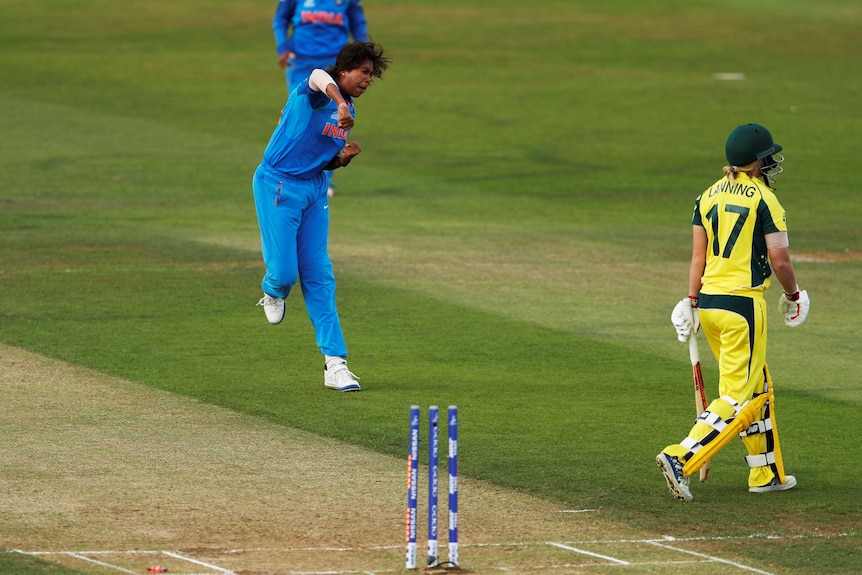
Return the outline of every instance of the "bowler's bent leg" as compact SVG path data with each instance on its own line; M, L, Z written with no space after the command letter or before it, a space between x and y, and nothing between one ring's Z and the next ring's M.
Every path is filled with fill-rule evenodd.
M302 210L302 201L280 177L260 166L255 172L253 184L256 211L261 234L262 254L267 270L262 282L262 288L265 294L275 297L286 299L298 277L297 250L297 236Z

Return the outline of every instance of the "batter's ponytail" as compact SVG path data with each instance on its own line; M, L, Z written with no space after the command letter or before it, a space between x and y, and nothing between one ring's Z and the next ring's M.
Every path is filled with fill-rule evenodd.
M761 167L763 160L761 159L742 167L729 165L724 166L723 170L726 177L733 183L740 172L746 173L751 177L756 170Z

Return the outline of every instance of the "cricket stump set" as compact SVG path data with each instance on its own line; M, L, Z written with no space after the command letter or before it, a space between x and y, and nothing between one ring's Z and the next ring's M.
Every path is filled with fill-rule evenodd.
M456 567L459 563L458 548L458 411L456 406L449 406L448 411L448 536L448 563L439 562L438 539L439 438L439 406L430 406L428 410L429 420L428 475L428 541L427 566L437 567L446 566ZM410 407L410 427L407 482L406 543L406 569L417 569L417 537L419 478L420 410L418 404Z

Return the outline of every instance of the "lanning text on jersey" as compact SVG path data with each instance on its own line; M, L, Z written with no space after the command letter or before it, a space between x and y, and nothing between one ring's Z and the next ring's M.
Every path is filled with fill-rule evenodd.
M740 182L731 183L730 181L724 180L712 187L709 192L708 197L712 197L720 193L727 193L733 195L743 195L749 198L753 197L756 193L756 187Z

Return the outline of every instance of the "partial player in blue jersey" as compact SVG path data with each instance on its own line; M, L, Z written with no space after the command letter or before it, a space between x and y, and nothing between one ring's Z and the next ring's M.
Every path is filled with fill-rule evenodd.
M275 38L279 65L286 70L286 79L289 92L310 75L313 69L324 69L333 64L339 51L351 39L363 42L368 40L366 17L360 0L280 0L274 16L272 25Z
M326 69L315 69L290 95L253 178L255 206L261 234L263 260L267 269L261 285L265 296L259 301L270 324L280 324L285 314L285 301L294 285L299 281L308 314L315 330L317 345L325 357L324 386L340 391L357 391L361 388L347 366L347 351L336 307L334 274L328 252L329 207L326 172L347 166L361 151L358 143L347 140L355 118L354 99L360 97L370 86L373 78L381 78L390 63L382 47L372 42L355 42L345 45L338 54L334 64Z

